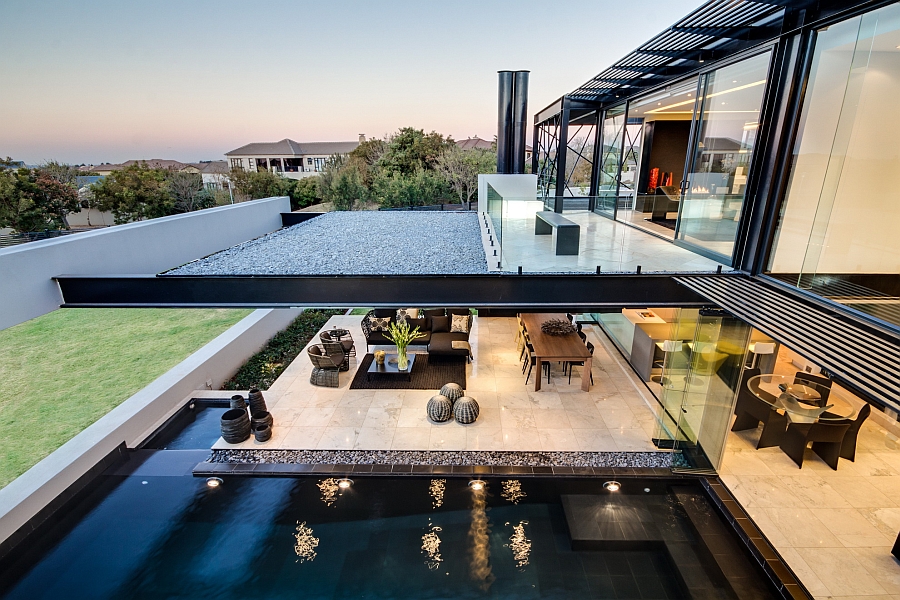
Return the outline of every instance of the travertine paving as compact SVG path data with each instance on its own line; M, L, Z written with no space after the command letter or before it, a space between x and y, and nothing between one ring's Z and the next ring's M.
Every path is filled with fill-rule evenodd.
M304 351L265 394L275 423L271 440L262 444L251 439L235 446L219 441L214 448L414 450L658 451L651 441L656 421L647 399L653 401L646 389L640 390L630 370L623 369L606 337L586 326L589 338L596 345L592 391L582 393L577 369L570 386L559 365L554 364L550 385L544 382L541 392L533 392L533 376L526 387L515 342L515 320L511 318L475 318L471 340L475 359L467 367L467 393L477 400L482 410L477 422L466 426L453 421L437 424L427 420L425 405L438 390L349 390L349 385L366 347L358 316L334 316L324 328L339 326L350 330L357 343L358 358L351 360L351 371L340 374L340 388L315 387L308 382L311 366Z

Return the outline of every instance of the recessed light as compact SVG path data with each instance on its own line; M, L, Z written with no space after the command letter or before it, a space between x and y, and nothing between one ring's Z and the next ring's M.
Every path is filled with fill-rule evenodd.
M620 482L614 481L608 481L603 484L604 489L611 492L616 492L620 490L621 486Z
M482 480L473 480L468 483L468 486L474 491L479 491L483 490L486 486L486 482Z
M345 478L343 479L338 480L337 484L340 489L344 490L348 489L352 486L353 482L351 479Z
M649 488L644 488L644 492L646 493L650 493L651 489Z
M220 486L224 483L222 479L218 477L209 477L206 481L207 486L211 488L216 488Z

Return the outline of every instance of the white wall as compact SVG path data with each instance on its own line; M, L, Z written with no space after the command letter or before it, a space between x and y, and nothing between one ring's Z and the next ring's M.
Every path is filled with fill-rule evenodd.
M303 309L267 309L256 310L98 420L0 491L0 541L6 539L123 442L130 448L136 447L188 401L196 390L206 389L206 382L211 379L213 388L218 388L237 371L239 367L274 335L286 327L301 313ZM223 391L218 394L201 394L207 396L230 397L232 392Z
M57 309L62 301L59 287L51 278L60 275L98 275L155 274L263 235L281 227L281 212L290 212L289 197L275 197L128 224L0 249L0 330L9 327Z

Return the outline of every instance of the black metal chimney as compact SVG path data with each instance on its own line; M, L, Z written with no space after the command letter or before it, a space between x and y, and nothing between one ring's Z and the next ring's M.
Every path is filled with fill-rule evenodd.
M510 71L498 71L499 79L498 129L497 140L497 173L504 174L510 173L512 149L510 142L513 131L513 113L514 73Z
M513 117L513 123L511 147L512 151L509 157L510 174L525 174L525 168L527 113L527 104L529 71L515 71L514 78L512 107Z

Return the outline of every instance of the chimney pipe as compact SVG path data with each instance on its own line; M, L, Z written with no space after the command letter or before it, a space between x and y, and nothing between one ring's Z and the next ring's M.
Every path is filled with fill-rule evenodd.
M366 142L366 138L365 134L361 134L363 133L359 134L359 140L358 140L360 144Z
M513 95L514 75L512 71L498 71L499 80L498 109L497 161L497 173L506 174L511 172L511 154L512 150L510 142L513 126Z
M511 153L509 157L510 173L517 174L525 174L526 139L527 121L527 106L529 71L516 71L514 75L513 98L512 102L513 124L511 146Z

